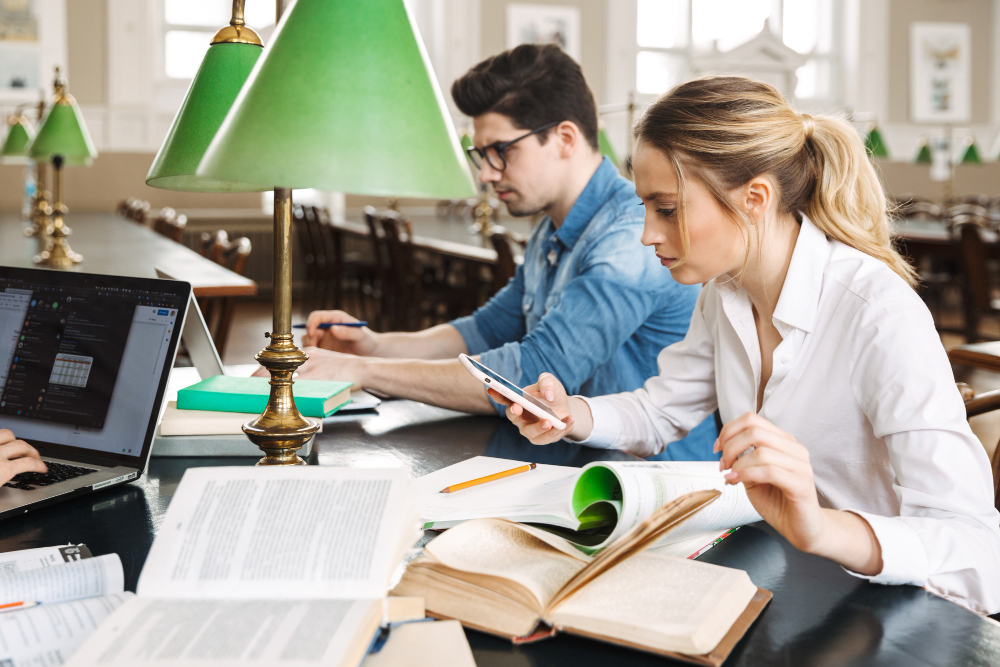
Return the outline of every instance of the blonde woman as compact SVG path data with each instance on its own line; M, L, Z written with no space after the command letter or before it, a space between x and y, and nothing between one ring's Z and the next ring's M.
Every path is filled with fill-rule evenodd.
M548 401L570 424L568 438L595 447L623 449L643 457L656 454L718 408L725 424L715 445L729 484L743 482L760 515L799 549L831 559L852 573L877 583L919 585L980 612L1000 612L1000 517L992 504L992 480L986 453L968 426L953 375L929 313L913 289L915 273L891 246L884 192L855 130L837 118L797 114L771 85L739 77L711 77L685 83L654 102L635 130L634 172L637 193L646 212L642 243L651 247L678 283L708 283L700 295L687 338L661 351L658 375L634 392L587 399L567 395L555 377L544 373L528 390ZM512 404L506 414L534 444L552 443L565 435Z

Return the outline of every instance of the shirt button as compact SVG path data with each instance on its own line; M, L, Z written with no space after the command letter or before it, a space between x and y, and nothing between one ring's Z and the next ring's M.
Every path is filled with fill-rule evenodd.
M523 306L523 308L525 312L529 312L531 308L531 304L527 303L526 302Z
M790 361L790 357L786 356L783 356L780 360L782 364L788 364Z

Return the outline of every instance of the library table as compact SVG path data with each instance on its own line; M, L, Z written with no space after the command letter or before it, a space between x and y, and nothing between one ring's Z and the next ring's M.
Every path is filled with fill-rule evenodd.
M211 261L179 243L173 241L140 224L125 220L113 214L82 213L67 215L67 223L74 232L67 238L73 250L83 255L84 260L69 270L92 273L155 278L158 267L172 277L192 283L195 296L202 298L240 296L253 296L258 289L255 282ZM17 215L2 215L0 219L0 266L24 267L28 268L37 267L32 258L40 252L38 239L25 237L23 231L25 225Z
M912 586L884 587L851 576L830 562L801 553L768 527L758 523L741 529L700 558L704 561L747 570L755 584L772 591L775 597L731 655L726 665L907 665L1000 665L1000 624ZM477 455L577 466L599 459L633 459L627 454L562 443L541 447L529 444L507 421L491 416L466 416L408 401L385 401L377 413L337 416L326 420L311 457L311 464L362 467L407 467L417 476ZM97 492L62 505L53 505L0 523L0 552L75 542L85 542L95 555L118 552L124 566L126 589L133 590L157 529L185 468L212 465L253 465L255 458L218 459L152 459L148 473L134 483ZM603 666L680 664L665 659L580 638L560 636L534 644L515 647L507 641L474 631L466 631L478 666L599 665Z

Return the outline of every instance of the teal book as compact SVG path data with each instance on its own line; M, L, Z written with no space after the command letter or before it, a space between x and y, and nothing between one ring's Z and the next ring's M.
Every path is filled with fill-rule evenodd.
M194 410L251 413L262 413L267 405L270 391L269 379L262 377L237 377L220 375L205 379L178 392L177 405L178 410ZM300 412L306 416L320 418L329 416L351 400L351 383L345 382L314 380L295 380L293 387L294 400Z

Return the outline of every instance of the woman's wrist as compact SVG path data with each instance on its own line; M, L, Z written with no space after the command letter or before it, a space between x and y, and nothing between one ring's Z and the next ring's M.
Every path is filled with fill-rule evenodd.
M816 539L802 549L808 553L829 559L861 575L872 576L879 574L883 568L881 547L873 530L866 520L853 512L822 508L820 514L822 525Z
M588 402L579 397L575 396L570 396L568 400L570 411L570 415L574 418L574 423L567 437L571 440L582 441L588 439L592 432L594 424L592 415Z

